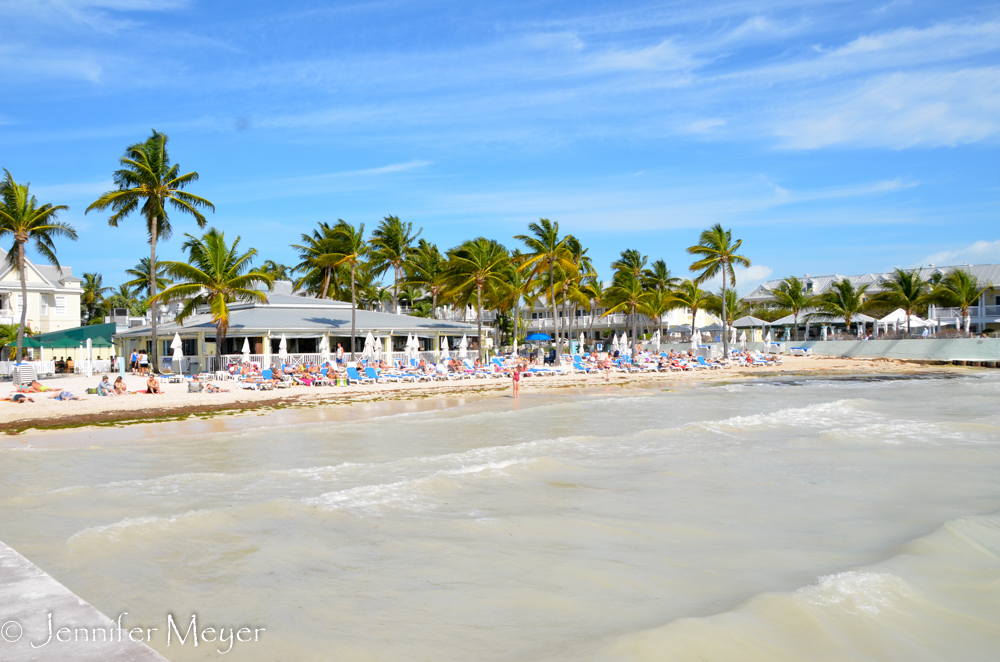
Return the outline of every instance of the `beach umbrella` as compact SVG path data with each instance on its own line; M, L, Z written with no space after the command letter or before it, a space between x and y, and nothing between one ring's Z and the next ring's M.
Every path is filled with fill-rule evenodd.
M546 334L542 333L533 333L526 336L526 341L536 342L540 341L543 342L552 340L552 337Z
M383 344L383 339L373 337L373 346L372 359L376 361L381 360L382 356Z
M91 337L86 339L87 373L87 377L92 377L93 371L93 364L92 341Z
M287 350L287 342L285 334L282 334L279 344L279 349L278 354L280 363L286 364L288 355Z
M579 336L579 345L578 352L581 353L583 352L585 337L583 332L581 332Z
M319 347L320 361L321 364L328 361L330 352L328 335L324 334L321 338Z
M459 358L465 359L468 355L468 342L467 337L464 333L459 345L458 350Z
M181 373L183 372L183 345L179 333L176 332L170 346L172 350L172 360L173 366L176 372Z
M248 336L246 337L243 344L242 348L243 362L247 363L251 362L250 361L251 350Z
M739 338L739 343L741 347L741 350L745 351L747 342L747 335L745 331L741 331Z
M441 352L446 355L449 351L449 345L448 340L446 336L441 336Z
M373 335L370 330L365 339L362 353L362 357L368 359L372 359L374 354L374 345L375 343Z

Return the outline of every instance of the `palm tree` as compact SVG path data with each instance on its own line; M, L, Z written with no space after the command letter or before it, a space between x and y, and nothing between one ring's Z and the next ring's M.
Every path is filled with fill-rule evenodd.
M146 297L152 296L152 291L150 287L152 280L150 266L150 259L144 256L135 267L125 270L126 275L132 276L132 279L126 282L125 285L145 292ZM166 273L163 267L158 264L157 267L156 284L155 289L159 291L165 288L173 282L166 277Z
M482 319L484 294L492 301L505 285L505 277L510 266L510 259L507 249L495 240L478 237L448 251L448 265L449 281L459 295L471 300L471 294L475 292L477 309L477 332L480 361L485 359L484 347L482 335Z
M522 256L518 248L513 250L509 260L503 286L498 295L498 305L502 310L512 310L513 324L512 334L513 338L512 344L516 347L521 321L521 301L523 300L530 305L532 300L531 294L537 286L537 281L531 278L531 273L520 269L519 266Z
M128 310L130 314L139 314L143 302L139 300L137 294L138 290L133 289L126 283L119 285L118 289L111 295L105 298L106 305L110 308L124 308ZM144 284L148 285L148 281L144 281ZM158 268L162 263L159 263Z
M581 292L587 297L590 310L590 326L588 334L590 338L594 339L593 329L596 313L596 308L606 296L606 291L602 282L596 274L586 277L580 287Z
M638 310L645 315L651 320L656 320L657 329L662 337L662 317L666 312L670 310L673 304L673 295L670 290L660 289L654 289L645 293L642 298Z
M641 282L645 269L648 260L648 256L642 255L641 252L635 249L628 249L621 252L619 259L611 263L612 269L617 273L628 273Z
M5 170L5 177L0 186L0 241L10 235L13 239L13 245L6 255L9 265L18 270L21 286L21 315L16 342L15 361L23 358L23 340L27 323L28 298L27 293L25 245L30 241L41 255L58 268L59 264L55 254L54 237L65 237L75 241L78 235L69 224L55 220L59 212L69 208L63 205L38 204L37 199L29 193L29 183L19 184L14 181L9 171Z
M872 302L883 302L898 309L903 309L907 316L906 325L906 333L910 335L910 316L914 314L916 308L927 302L930 285L927 281L923 280L918 270L905 270L897 267L890 278L884 282L883 291L872 298Z
M339 241L336 236L335 227L326 222L321 222L311 235L305 234L301 235L302 244L290 246L299 251L300 262L293 270L303 272L303 276L294 283L296 289L305 289L318 293L319 298L327 298L332 278L336 270ZM311 288L321 281L318 291ZM341 219L337 223L344 223Z
M970 325L969 308L976 305L981 296L994 286L990 283L982 286L975 275L961 269L954 269L942 278L938 286L934 288L931 294L932 299L943 306L959 308L966 332L969 333Z
M191 172L181 175L178 164L171 165L167 149L168 136L154 130L146 141L130 145L119 160L121 166L112 177L118 188L105 193L87 208L86 212L110 209L114 212L108 220L109 225L116 228L121 220L137 210L146 220L150 246L150 263L149 274L157 274L156 261L156 244L159 239L168 240L172 232L166 204L178 212L192 215L201 229L207 222L200 209L215 209L213 204L205 199L183 191L189 184L198 180L198 172ZM154 372L158 370L157 353L157 315L154 307L151 312L152 366ZM157 290L156 279L151 277L149 283L150 300L155 299Z
M668 292L674 288L681 280L673 275L663 259L658 259L652 263L651 267L642 271L642 277L644 286L650 289L659 291Z
M364 263L365 258L369 255L370 250L368 242L364 239L364 224L360 224L357 229L352 225L340 219L332 231L332 236L336 242L336 251L333 255L333 266L346 266L350 272L351 294L352 307L350 347L352 362L355 357L356 314L358 300L356 284L357 271Z
M722 274L723 319L726 320L725 310L727 279L734 288L736 284L734 265L746 267L752 266L749 259L736 253L742 243L741 239L733 241L731 230L724 230L718 222L711 228L702 232L698 244L687 249L690 254L702 257L690 266L691 272L701 272L697 279L702 282L719 274ZM728 327L723 332L723 356L728 358Z
M275 280L279 280L286 281L291 279L292 268L281 263L279 263L273 260L265 260L261 266L260 271L269 275Z
M530 272L533 277L547 272L549 288L549 304L551 309L555 334L557 338L560 330L555 292L555 268L573 268L573 256L569 245L575 239L570 235L560 238L558 222L553 222L542 217L538 223L531 222L528 227L530 235L517 235L513 237L524 243L528 251L522 259L521 268ZM560 352L556 352L556 366L561 363Z
M699 289L700 279L692 280L688 279L681 282L671 295L671 308L685 307L691 310L691 325L692 339L694 339L695 328L697 312L708 308L711 303L713 295L709 292Z
M832 315L844 318L845 327L849 330L853 318L866 310L870 304L866 302L864 296L871 284L865 284L856 289L847 277L839 281L831 283L831 289L816 299L817 307L822 311Z
M252 269L252 262L257 253L256 248L239 253L240 236L236 238L231 245L227 245L223 232L211 227L201 238L186 234L187 239L182 245L182 250L188 253L188 262L164 261L163 265L167 273L181 281L151 297L151 303L165 302L174 299L184 299L185 303L177 317L180 322L195 313L199 307L209 306L216 327L216 357L220 365L230 318L229 304L236 302L266 302L266 295L258 288L262 285L270 287L273 281L271 275Z
M447 285L446 276L446 260L436 245L421 238L407 266L408 273L407 282L425 289L431 295L431 317L436 318L438 305Z
M608 306L603 316L622 311L631 314L632 338L633 353L637 346L636 313L642 303L646 293L641 280L630 271L624 271L619 273L606 293L605 300Z
M103 286L103 276L98 273L84 273L82 285L83 291L80 298L81 306L85 314L84 317L88 322L94 317L96 312L100 305L104 300L104 294L113 288Z
M414 243L421 233L422 229L413 234L413 226L412 222L403 223L398 217L390 215L384 218L372 233L371 242L371 264L379 276L391 267L394 273L393 296L393 313L398 313L398 286L404 275L405 269L414 251Z
M770 291L776 305L789 311L793 316L795 328L795 340L798 340L798 318L803 311L816 305L817 301L815 297L806 294L806 288L802 281L794 276L785 279L776 287Z

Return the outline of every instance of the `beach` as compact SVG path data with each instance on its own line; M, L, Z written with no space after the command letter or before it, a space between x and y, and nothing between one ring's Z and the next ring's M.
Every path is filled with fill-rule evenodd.
M873 366L868 372L831 360L825 372L786 360L782 372L739 374L709 373L558 389L555 378L540 381L517 400L471 389L502 385L448 382L432 398L395 397L393 388L370 392L366 402L249 410L234 416L193 417L132 425L40 431L5 437L0 452L0 525L7 543L113 620L124 611L129 626L158 627L148 644L173 662L216 656L215 647L168 646L162 628L166 615L207 626L265 628L259 640L236 644L224 658L243 661L356 659L701 661L886 660L990 660L1000 644L996 628L1000 509L1000 376L989 370Z
M69 391L85 399L81 401L59 401L48 398L51 393L33 394L34 402L21 404L0 401L0 428L9 434L32 430L91 425L105 425L191 416L208 416L220 414L255 415L267 410L291 407L319 407L385 399L453 397L457 394L473 394L486 397L508 397L511 389L510 378L358 385L347 387L326 386L310 387L301 386L265 391L245 390L228 380L212 382L229 393L188 393L186 383L161 383L162 395L139 393L109 398L86 394L86 389L97 385L101 376L56 376L42 381L46 387ZM535 376L521 381L521 393L533 393L564 388L611 385L623 387L704 383L776 376L936 374L942 372L963 372L969 369L946 366L935 366L891 360L789 356L778 366L733 367L725 369L662 373L611 373L609 383L603 373L582 374L570 372L552 377ZM124 380L131 391L144 387L146 378L127 374ZM7 392L1 383L0 392Z

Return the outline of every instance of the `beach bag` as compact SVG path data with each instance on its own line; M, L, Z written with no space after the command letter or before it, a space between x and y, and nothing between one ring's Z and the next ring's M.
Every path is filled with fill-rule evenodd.
M89 395L97 395L97 388L87 388L85 392Z

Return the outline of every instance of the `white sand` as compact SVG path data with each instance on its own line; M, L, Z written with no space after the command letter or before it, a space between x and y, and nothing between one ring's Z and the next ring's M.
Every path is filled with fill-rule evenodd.
M226 409L248 409L275 404L312 403L335 400L339 402L388 397L451 395L459 392L480 393L509 393L512 381L508 378L369 385L308 387L302 386L264 391L242 390L230 381L215 381L216 386L230 389L229 393L187 393L187 383L162 384L163 395L136 394L113 397L86 395L86 389L98 385L101 375L87 376L56 376L42 381L45 386L60 390L68 390L85 399L81 401L61 401L50 399L51 393L33 394L34 403L0 402L0 429L13 422L19 428L29 421L39 427L73 421L68 419L107 413L110 420L126 420L161 415L194 413L201 407L222 407ZM611 373L612 384L675 383L729 380L786 373L857 374L895 374L921 372L939 372L947 368L923 366L895 361L858 359L832 359L813 357L784 357L784 365L773 367L747 367L685 372L635 374ZM555 387L598 385L605 383L604 374L567 374L551 377L532 377L521 380L522 393ZM145 389L145 378L126 374L125 381L130 390ZM0 384L0 394L13 391L12 383ZM111 374L108 378L113 383L117 375Z

